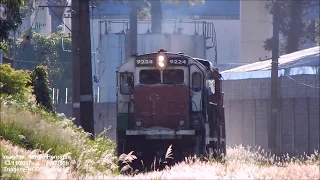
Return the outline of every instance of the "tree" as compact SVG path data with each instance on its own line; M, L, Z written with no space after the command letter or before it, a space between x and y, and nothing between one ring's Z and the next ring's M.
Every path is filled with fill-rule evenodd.
M316 36L315 21L309 21L305 20L308 14L312 11L318 11L317 6L318 2L314 0L303 0L299 1L295 0L288 0L286 1L278 1L280 7L280 15L281 13L280 20L280 32L284 38L284 44L283 46L285 54L294 52L298 50L300 46L309 42L315 42ZM270 51L272 48L272 39L266 39L264 46L265 49ZM267 7L270 11L271 14L273 14L273 0Z
M151 32L154 33L159 33L159 35L162 31L162 8L161 3L163 3L159 0L152 0L150 1L151 7Z
M18 39L17 44L17 52L19 55L21 60L16 67L22 69L34 69L38 65L45 65L48 67L48 71L49 81L52 87L56 88L61 89L67 88L71 90L71 77L72 73L71 62L71 53L67 50L71 50L71 39L62 33L58 35L54 33L47 36L40 34L36 33L32 30L30 34L30 41L23 38L26 35L23 33L22 37ZM63 98L63 96L60 97Z
M20 9L24 4L24 0L2 0L0 4L1 4L1 8L0 25L0 36L1 42L8 40L10 32L17 30L17 29L21 24L22 23Z
M167 3L173 3L178 4L183 3L187 3L190 5L188 6L193 6L198 3L200 4L204 4L205 1L203 0L190 0L186 1L178 0L146 0L146 2L140 6L138 7L141 7L138 11L145 16L149 16L149 12L150 12L151 20L151 32L154 33L158 34L162 32L162 22L163 18L162 14L162 2Z
M44 107L49 111L53 112L54 110L52 102L51 91L49 86L49 82L48 77L47 67L43 66L38 66L37 65L31 74L31 86L33 86L33 93L36 97L37 104L40 105Z
M10 32L15 31L20 26L22 22L21 17L20 8L24 6L24 0L1 0L0 7L0 47L2 50L3 48L5 53L7 53L9 44L9 36Z
M130 43L129 48L130 46L129 53L130 55L137 51L137 34L138 15L140 15L140 18L144 18L149 16L149 15L151 11L151 29L152 33L161 33L162 31L162 7L161 5L163 1L168 3L172 3L174 2L179 3L179 0L147 0L143 1L137 0L123 0L124 3L129 2L130 8ZM204 0L189 0L189 5L193 5L198 2L203 3L204 3Z
M31 87L26 85L30 82L30 78L27 71L17 70L16 71L12 68L11 68L10 64L4 64L0 65L0 85L1 83L0 90L0 94L4 94L13 96L15 99L23 101L27 101L29 97L28 95L31 94Z

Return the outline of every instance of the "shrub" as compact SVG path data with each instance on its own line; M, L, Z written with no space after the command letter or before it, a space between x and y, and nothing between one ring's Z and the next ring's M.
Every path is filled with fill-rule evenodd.
M10 67L10 64L4 64L0 66L0 81L1 83L0 94L4 94L13 96L15 99L23 101L28 101L28 97L31 93L31 91L32 87L27 85L30 81L30 77L29 76L28 71L19 70L15 70Z
M35 97L36 95L36 100L39 105L41 105L50 111L53 111L54 107L53 109L52 99L50 91L48 76L47 67L43 66L37 66L31 74L31 85L33 86L34 92L33 90Z

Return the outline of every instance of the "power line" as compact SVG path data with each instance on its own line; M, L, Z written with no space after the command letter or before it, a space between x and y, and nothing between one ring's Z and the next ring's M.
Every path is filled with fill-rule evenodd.
M30 28L29 27L29 31L26 36L26 40L30 40L30 34L32 30L32 28L36 19L36 18L38 14L38 12L40 8L38 7L36 11L36 13L34 17L33 21ZM22 52L21 51L19 59L21 59L22 56L25 50L26 46L26 44L28 43L24 42L24 46ZM41 5L41 4L43 0L41 0L39 4ZM17 67L19 65L18 63Z
M51 6L48 6L49 10L51 10L57 18L61 21L66 28L71 32L71 30L64 22L56 13L53 9L51 9ZM66 6L68 3L69 2L66 2Z
M299 84L309 87L313 88L320 89L320 87L315 86L301 82L285 74L286 77L298 83Z
M100 38L99 36L99 41L96 51L95 50L94 54L97 52L101 55L105 63L104 62L104 67L101 74L97 76L99 76L99 77L98 79L95 72L94 78L94 80L96 83L100 83L99 82L103 75L105 71L106 67L106 59L104 54L102 54L104 53L100 51L101 43L102 42L101 37ZM99 22L100 24L102 20L100 12L100 8L97 6L98 13L99 17ZM94 65L96 63L95 59L94 61ZM119 48L118 46L116 47L115 45L115 48ZM108 47L110 46L108 45L107 45ZM101 36L101 34L99 35Z
M103 69L101 74L99 75L99 79L97 80L97 84L99 82L103 75L105 71L107 62L106 63L106 59L103 53L101 53L102 56L104 60L105 64L104 69Z
M38 62L26 61L21 61L21 60L17 62L24 62L35 63L39 64L41 59L45 54L46 56L46 52L47 48L51 45L48 43L44 48L40 56L37 61ZM54 13L56 17L58 17L61 22L71 31L70 29L63 21L54 11L54 10L51 9L51 7L48 7L50 11L51 10ZM66 63L62 62L61 62L48 62L48 64L71 64L67 62ZM69 3L67 1L65 6ZM53 33L49 33L47 36L51 34ZM36 12L35 19L37 15L37 14ZM38 8L37 10L39 10L39 5ZM18 58L21 59L21 58L22 57ZM31 33L31 28L30 31ZM26 47L25 45L24 48ZM41 2L40 3L41 5ZM25 44L26 46L26 43Z
M72 62L42 62L40 64L69 64ZM14 60L17 62L29 63L34 64L39 64L39 62L40 61L30 61L18 60Z

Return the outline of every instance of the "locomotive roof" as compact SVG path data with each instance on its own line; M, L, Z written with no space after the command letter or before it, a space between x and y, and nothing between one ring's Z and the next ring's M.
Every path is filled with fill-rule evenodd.
M209 60L198 58L192 57L183 53L177 53L169 52L162 50L161 50L158 52L146 53L144 54L136 55L137 57L142 56L152 55L157 54L160 52L166 53L164 54L178 55L190 58L194 58L193 59L198 61L203 65L208 68L207 69L207 70L212 71L216 71L214 70L218 71L218 69L217 68L213 66L212 62L209 61Z
M207 70L212 71L218 71L218 69L214 66L213 66L212 62L209 61L209 60L198 58L192 58L198 61L202 64L207 67Z

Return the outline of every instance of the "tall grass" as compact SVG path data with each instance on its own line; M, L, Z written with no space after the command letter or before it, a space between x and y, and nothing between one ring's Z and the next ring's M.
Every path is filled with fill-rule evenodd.
M320 165L319 152L315 151L311 156L306 155L298 157L291 157L287 155L281 157L277 157L260 148L244 147L240 145L233 148L227 147L227 156L223 159L219 160L211 159L204 161L196 157L188 157L182 162L174 166L161 171L157 170L152 172L137 174L132 175L134 176L122 175L112 178L115 179L189 179L264 179L309 179L320 180Z
M70 158L66 160L70 165L69 171L75 175L105 174L109 175L117 172L117 158L114 154L115 148L115 143L112 141L104 138L103 136L106 131L95 137L95 140L90 140L89 136L90 134L84 132L83 129L75 126L72 119L67 119L62 116L53 116L42 110L34 107L35 112L26 109L31 107L24 107L20 104L13 101L6 100L2 98L1 101L1 108L0 135L3 139L8 140L14 145L22 147L30 150L39 149L43 153L47 152L50 156L59 156L67 154L70 154ZM43 112L38 114L36 111Z
M55 116L35 106L27 106L1 97L0 124L0 136L5 140L1 140L1 167L20 167L16 165L8 165L4 164L3 155L17 155L21 154L28 155L32 154L35 155L47 154L52 155L66 155L66 160L70 165L66 167L55 164L48 166L48 163L52 164L53 160L48 159L36 160L32 160L32 167L38 167L37 171L33 172L19 172L13 173L1 171L2 178L15 179L23 178L42 179L54 178L73 179L89 179L87 178L100 179L233 179L320 179L319 167L320 165L319 152L315 151L312 155L306 155L299 157L291 157L287 155L280 157L276 157L271 155L262 149L256 149L248 147L238 146L234 148L227 147L227 156L220 160L208 159L204 161L196 157L188 157L182 162L172 167L167 166L164 170L160 171L154 162L154 172L138 172L131 168L130 163L135 157L133 151L129 156L124 154L119 158L130 172L125 175L117 175L117 157L114 157L115 143L103 137L105 131L92 140L88 138L89 134L85 133L82 128L78 128L73 124L72 119L67 119L63 116L59 114ZM170 146L164 159L174 158Z

